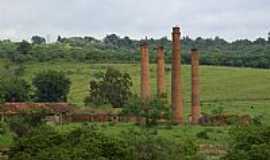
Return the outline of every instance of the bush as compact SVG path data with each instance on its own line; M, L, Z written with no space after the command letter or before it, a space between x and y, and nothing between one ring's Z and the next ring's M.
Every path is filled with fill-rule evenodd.
M122 111L122 114L127 115L131 115L140 117L145 119L145 122L147 126L149 126L156 125L159 119L169 120L170 118L171 113L170 112L170 108L163 99L157 98L155 98L146 103L142 103L139 97L134 96L125 106Z
M71 82L66 76L63 72L54 71L50 70L51 71L47 71L39 73L35 76L32 82L34 87L35 87L35 95L36 101L41 102L62 102L67 100L67 96L69 92L70 88Z
M208 131L210 131L206 129L202 131L201 131L196 134L196 137L203 139L209 139L210 138L208 134Z
M117 70L112 68L108 68L106 72L107 73L98 72L96 75L96 80L90 81L90 93L89 97L86 98L85 103L87 104L92 103L96 105L99 105L109 103L114 107L123 107L127 102L129 98L132 94L131 91L132 83L130 75L126 73L121 73L121 72Z
M47 111L43 110L32 110L30 111L26 111L18 113L19 114L13 117L12 117L8 120L8 124L10 129L17 137L21 137L25 135L30 133L33 129L34 128L39 126L43 124L47 115Z
M7 134L8 131L8 127L6 123L2 122L0 122L0 136L3 135Z
M230 135L232 139L232 141L229 146L227 155L223 158L226 160L258 160L268 160L270 156L270 127L264 126L252 126L248 127L238 127L234 128L230 131Z
M71 160L76 159L87 160L91 159L102 160L131 160L128 147L124 141L120 139L112 137L106 136L105 134L98 132L95 128L87 127L77 129L69 133L63 134L58 133L54 128L47 126L41 126L43 127L36 128L31 134L20 139L10 151L9 155L11 160L24 160L25 156L29 160L34 160L38 159L45 160L49 159L52 160Z
M18 78L12 76L12 77L5 78L0 80L0 101L3 102L22 102L29 101L30 99L30 95L31 87L25 80Z
M70 132L66 132L61 134L53 128L49 126L43 125L33 130L33 132L19 139L14 146L10 148L9 156L11 160L48 160L46 159L55 160L72 160L76 159L85 160L93 159L98 160L179 160L177 159L186 160L196 159L194 158L197 157L198 146L192 140L185 140L179 144L173 141L157 136L158 133L147 130L130 130L126 132L122 132L121 136L116 137L111 135L106 134L94 126L83 126Z
M195 142L188 139L183 140L182 143L177 143L174 141L158 136L156 130L151 130L146 129L137 131L133 130L129 130L128 132L124 133L124 139L126 140L132 151L132 155L131 156L136 160L177 160L180 158L181 160L192 159L192 157L196 156L198 150L198 146L195 143Z

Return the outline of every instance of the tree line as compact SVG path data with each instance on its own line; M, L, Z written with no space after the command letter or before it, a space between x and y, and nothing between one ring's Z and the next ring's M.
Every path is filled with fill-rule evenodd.
M75 61L89 63L138 63L140 59L139 48L139 41L127 37L121 37L115 34L111 34L100 40L93 37L75 37L67 38L59 36L56 42L47 44L45 38L38 36L33 36L30 42L24 40L21 42L13 42L10 40L4 40L0 41L0 58L10 59L13 62L20 63L32 61L37 62L43 62L55 60ZM212 38L203 38L199 37L194 39L187 37L182 37L182 63L187 64L190 62L189 49L195 47L199 49L201 54L201 64L206 65L213 65L232 66L262 68L270 68L270 34L268 39L258 38L253 41L246 39L238 40L230 42L218 37ZM148 39L150 55L150 60L153 64L156 59L156 48L158 44L164 46L166 62L170 64L171 54L171 41L166 37L158 39Z

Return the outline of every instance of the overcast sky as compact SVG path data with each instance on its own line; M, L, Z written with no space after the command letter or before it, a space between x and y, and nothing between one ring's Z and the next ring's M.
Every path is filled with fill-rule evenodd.
M140 39L146 36L150 37L159 38L165 36L170 37L171 27L177 25L181 27L183 37L187 35L193 38L200 37L213 37L218 36L230 40L247 38L253 40L257 37L262 37L266 38L269 30L270 32L270 0L0 0L0 39L5 39L10 38L14 40L28 39L33 35L40 35L46 37L49 35L51 41L54 41L57 35L68 36L93 36L98 38L102 38L107 34L116 33L122 36L128 35L132 38Z

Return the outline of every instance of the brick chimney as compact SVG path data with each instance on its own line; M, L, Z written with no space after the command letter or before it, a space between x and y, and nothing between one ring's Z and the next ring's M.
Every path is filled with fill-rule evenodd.
M141 96L142 102L144 102L148 101L151 97L150 77L149 72L149 60L148 45L146 41L141 41L140 47L141 57L141 94L140 92Z
M166 94L165 79L165 64L164 55L164 51L163 47L159 45L157 48L157 92L159 93L157 93L159 97L161 97L165 95Z
M182 91L181 69L181 50L180 35L181 37L180 29L179 27L175 27L173 28L172 37L172 45L173 49L172 54L172 82L171 87L172 103L173 117L173 121L178 124L184 124L184 103Z
M192 74L192 98L191 96L192 100L192 119L191 123L194 124L198 124L199 120L199 119L201 116L200 98L200 85L199 68L199 54L197 50L197 49L193 48L195 49L191 49L191 56Z

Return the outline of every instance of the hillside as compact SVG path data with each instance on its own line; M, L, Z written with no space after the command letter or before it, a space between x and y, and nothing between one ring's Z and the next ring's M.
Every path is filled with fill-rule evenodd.
M253 113L257 115L261 114L270 113L270 70L261 69L243 68L208 66L201 66L201 83L202 93L201 98L203 107L203 111L208 112L218 107L222 107L227 111L241 113L247 113L245 112ZM29 63L25 65L25 73L24 78L30 81L35 74L43 70L50 70L48 69L63 71L69 76L72 82L71 91L68 98L68 101L79 106L84 106L83 101L88 93L89 81L94 78L94 74L100 71L104 71L108 67L113 67L130 74L134 83L133 88L133 92L139 94L140 67L139 64L89 64L81 63L59 62L53 62L51 63ZM186 113L189 113L191 88L190 75L190 65L183 65L183 78ZM156 93L155 69L155 65L151 65L151 82L153 93ZM170 92L170 65L167 66L166 77L168 95ZM1 61L1 67L2 69L5 61Z
M18 42L13 42L9 40L4 40L0 41L0 58L6 58L16 63L29 62L45 62L57 60L64 60L70 62L97 63L130 63L139 62L140 58L139 49L140 40L135 40L128 37L120 37L114 34L109 34L104 39L100 40L93 37L77 37L63 38L59 36L56 42L46 44L46 40L44 38L37 36L33 36L31 43L26 41ZM263 38L258 38L254 41L252 41L245 39L229 42L219 37L211 38L203 38L199 37L195 39L192 39L188 37L182 37L182 63L189 64L190 62L189 50L194 47L198 48L201 53L201 64L208 65L231 66L262 68L270 68L270 37L267 41ZM148 43L150 54L150 61L155 63L156 55L156 49L157 45L162 45L165 49L165 57L169 63L171 56L171 42L169 38L165 37L158 39L148 39Z

